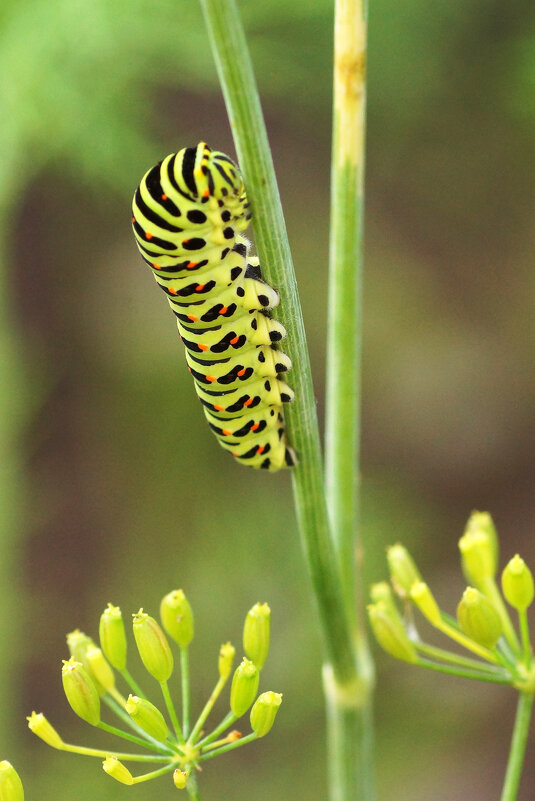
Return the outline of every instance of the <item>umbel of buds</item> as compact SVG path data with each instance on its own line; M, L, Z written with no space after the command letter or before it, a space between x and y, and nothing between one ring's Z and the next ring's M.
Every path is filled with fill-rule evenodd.
M196 774L203 762L265 736L272 728L283 695L266 691L258 696L259 672L265 663L269 648L270 611L268 604L256 604L246 616L243 633L246 655L234 672L227 713L222 722L207 733L205 724L216 702L232 673L235 649L229 641L220 646L218 659L214 660L215 686L197 720L190 726L189 703L189 646L194 635L193 612L183 590L173 590L162 599L160 610L162 626L141 609L133 617L132 629L139 656L148 676L160 683L159 699L150 700L130 675L127 665L127 641L121 610L110 603L102 614L99 625L100 649L91 638L78 629L68 634L67 641L71 657L63 661L62 680L66 698L75 713L88 724L136 743L137 751L124 753L123 743L117 751L67 744L42 713L33 712L28 718L28 726L37 736L53 748L100 759L105 773L123 785L129 786L169 773L177 790L186 788L196 796ZM9 762L0 763L0 801L23 801L22 784ZM179 716L168 683L174 674L175 658L166 631L179 652L181 672L181 701ZM244 736L232 725L250 709L251 732ZM120 729L101 720L101 710L105 705L118 715ZM140 774L131 771L131 763L154 763L154 769ZM132 691L126 695L119 682Z
M503 598L496 583L499 559L499 544L495 526L488 512L474 512L470 517L459 543L462 571L471 584L465 589L457 608L457 622L449 615L442 611L432 591L423 578L413 558L402 544L397 544L388 549L387 556L392 588L385 582L373 585L368 609L370 624L379 645L392 656L423 667L469 678L508 684L527 693L535 693L535 662L529 636L526 612L534 599L534 583L532 573L522 558L516 554L508 563L502 573ZM415 619L408 608L411 603L417 608L428 623L471 653L469 658L426 643L416 628ZM518 614L518 631L509 615L504 599ZM395 601L394 592L402 600L399 608Z

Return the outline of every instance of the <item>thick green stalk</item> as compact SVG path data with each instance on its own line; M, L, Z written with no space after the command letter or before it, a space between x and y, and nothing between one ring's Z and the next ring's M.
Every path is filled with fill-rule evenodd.
M325 483L328 508L341 572L343 594L348 616L355 631L358 679L351 688L338 688L328 681L329 673L324 674L328 708L327 724L330 747L330 801L350 799L372 799L374 795L373 762L373 718L372 714L373 666L366 636L361 571L357 567L356 553L363 554L359 534L360 441L363 239L365 109L366 10L363 0L336 0L334 41L333 133L331 167L331 211L326 383Z
M278 317L289 333L283 348L294 364L289 379L297 399L284 410L290 443L297 451L299 463L292 471L295 502L302 541L316 599L327 657L338 683L345 685L355 682L355 652L341 587L339 570L330 530L324 491L322 460L314 395L304 327L291 255L264 122L248 49L235 0L200 0L203 10L222 87L239 160L252 209L256 244L264 276L281 294L281 303Z
M512 741L503 789L501 797L501 801L516 801L522 770L529 730L530 721L533 702L533 693L522 693L521 691L519 698L515 720Z

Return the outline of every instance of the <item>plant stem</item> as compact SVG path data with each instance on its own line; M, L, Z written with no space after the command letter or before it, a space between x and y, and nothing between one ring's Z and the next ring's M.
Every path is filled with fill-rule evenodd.
M209 743L215 740L219 734L225 731L231 725L237 720L236 716L231 712L229 712L217 727L207 736L196 744L200 747L205 746Z
M135 681L127 669L126 668L120 672L123 678L138 697L145 699L146 695L142 691L139 686Z
M335 0L333 130L331 169L331 204L329 290L327 337L325 465L326 497L339 564L346 612L355 632L358 678L350 692L329 692L331 682L325 681L328 709L327 719L330 750L330 801L349 799L372 799L374 795L372 694L374 681L373 666L366 635L362 586L361 559L356 563L356 551L361 555L363 550L360 538L360 445L363 231L365 131L366 0Z
M412 640L413 644L417 650L430 657L448 662L463 667L483 671L492 675L510 679L512 678L501 668L493 666L477 660L468 658L435 646L432 646L419 641Z
M174 731L178 739L179 743L184 744L185 741L182 732L173 702L169 692L167 681L161 681L160 685L167 709L169 715L173 726Z
M235 0L201 0L202 7L225 100L239 160L252 210L256 244L264 276L281 294L281 305L278 317L287 330L288 336L284 349L292 361L291 383L297 399L285 409L286 424L290 442L297 451L299 463L292 471L295 504L304 551L317 603L325 648L338 680L345 683L353 681L355 673L355 658L354 647L345 609L337 561L331 536L323 486L323 471L316 408L304 327L293 265L266 131L246 40Z
M189 654L188 647L180 647L181 673L182 710L182 725L184 738L188 739L189 729Z
M501 797L501 801L516 801L522 770L529 729L534 694L521 692L519 698L515 719L513 733L505 779Z
M191 801L202 801L198 791L197 781L195 776L191 773L188 778L186 788Z
M161 752L166 751L171 754L177 753L167 745L155 739L146 732L137 724L133 720L113 699L105 695L102 699L108 706L111 709L128 725L135 731L139 733L141 737L145 740L144 747Z
M207 753L203 753L197 760L199 762L204 761L213 757L235 749L244 745L258 738L257 734L254 732L240 739L216 749Z
M197 737L206 719L210 713L222 689L226 682L227 678L220 677L211 695L201 713L188 739L188 743L195 743Z
M464 669L429 661L425 659L419 658L416 664L420 666L437 672L480 681L511 686L511 679L493 675L484 671Z

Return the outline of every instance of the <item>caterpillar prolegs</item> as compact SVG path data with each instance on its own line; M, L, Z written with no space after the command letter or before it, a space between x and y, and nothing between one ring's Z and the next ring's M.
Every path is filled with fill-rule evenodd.
M250 244L240 233L247 228L251 215L242 176L230 158L201 142L196 147L183 149L170 155L146 173L135 193L133 203L133 229L141 256L151 268L158 284L168 297L186 353L186 360L207 420L222 446L243 464L273 471L296 464L295 454L286 442L282 404L293 400L293 392L279 376L291 368L290 359L276 347L286 334L285 328L268 314L279 302L278 293L262 280L258 259L250 254Z

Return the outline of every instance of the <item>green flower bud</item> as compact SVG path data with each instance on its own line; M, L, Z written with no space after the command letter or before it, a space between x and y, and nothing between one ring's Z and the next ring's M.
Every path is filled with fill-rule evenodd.
M259 671L255 664L251 661L244 657L241 663L235 670L231 687L230 698L230 707L232 712L236 717L240 717L249 709L255 698L258 689L259 679Z
M220 678L225 679L226 680L230 675L235 654L235 649L229 641L221 646L219 653L218 667Z
M173 638L181 648L188 646L194 635L194 621L191 607L182 589L180 589L169 593L162 599L160 609L160 615L163 626L169 636Z
M392 590L388 582L384 581L372 584L370 588L370 595L372 602L376 603L380 601L383 601L387 603L394 603Z
M106 689L99 681L97 677L93 674L87 655L89 649L97 646L92 639L83 632L77 629L67 634L66 639L70 655L75 661L80 662L86 671L91 677L100 696L106 695Z
M390 610L385 603L381 601L368 606L368 613L371 627L379 645L388 653L398 659L412 663L417 662L417 654L414 646L409 639L398 617L393 616Z
M128 785L133 785L134 781L132 774L125 765L118 760L116 756L109 756L103 761L102 765L105 772L119 782Z
M101 649L94 645L87 648L86 657L91 678L96 679L97 687L99 683L107 692L115 687L115 679L113 671L106 659Z
M174 665L173 656L168 642L163 631L155 619L146 614L141 610L133 616L133 631L140 656L147 671L160 682L167 681L172 674Z
M169 730L163 715L157 707L147 700L130 694L125 707L127 712L140 727L154 738L162 742L165 741L169 734Z
M264 737L270 730L274 722L279 707L282 701L282 694L269 691L261 694L255 702L251 710L250 717L251 727L258 737Z
M487 578L493 578L496 574L498 566L498 537L491 516L486 512L473 512L468 521L463 535L459 541L459 546L463 571L467 579L479 588Z
M428 585L424 582L417 582L411 589L410 596L412 600L426 618L435 626L441 623L441 613L437 603Z
M395 590L400 597L407 599L410 595L411 586L415 583L423 580L414 561L405 547L399 543L387 549L387 560L393 585Z
M186 787L188 775L187 773L177 768L173 774L173 779L176 789L183 789Z
M461 600L457 608L457 617L462 631L475 642L489 649L494 648L502 633L502 624L498 613L489 600L478 590L469 586L464 592Z
M502 574L502 588L504 596L510 605L517 610L524 612L532 603L534 596L534 585L532 573L524 561L519 555L515 555L507 564Z
M93 681L80 662L75 661L72 656L68 661L63 660L62 675L62 681L65 694L70 705L75 713L85 721L96 726L100 721L100 700L98 692Z
M11 764L6 759L0 762L0 801L24 801L24 792L22 783L20 777Z
M99 627L99 636L101 647L106 657L112 666L120 671L124 671L126 667L127 643L124 624L120 608L109 603L106 609L101 615Z
M31 715L27 717L29 729L49 745L53 747L61 750L64 744L62 739L58 733L45 717L42 713L36 713L34 710Z
M270 640L270 608L267 603L256 603L249 611L246 617L243 632L243 644L246 655L252 660L260 671L264 665L268 655Z

